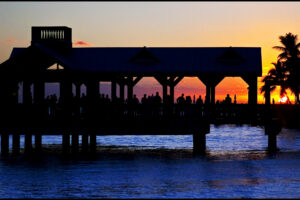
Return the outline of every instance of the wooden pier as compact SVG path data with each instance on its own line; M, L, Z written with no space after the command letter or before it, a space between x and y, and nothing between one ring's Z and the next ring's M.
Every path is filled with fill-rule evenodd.
M103 135L178 135L193 134L194 153L204 153L206 146L205 135L209 133L210 123L226 123L255 124L264 123L264 115L265 107L257 104L257 77L262 75L261 48L257 47L153 47L110 47L76 48L72 47L72 29L67 27L32 27L32 36L31 45L26 48L13 48L10 58L0 65L0 118L1 154L7 154L9 135L13 134L13 152L18 153L20 149L20 135L25 135L25 152L32 152L32 135L35 135L35 151L39 152L42 148L42 135L63 135L62 143L65 152L78 152L79 141L77 137L82 136L82 150L94 152L96 148L96 137ZM226 77L241 77L248 85L248 104L242 105L233 104L229 105L216 104L215 97L215 87ZM197 77L206 87L206 94L203 105L185 105L175 104L174 94L175 86L185 77ZM153 77L162 85L162 101L154 105L134 104L134 86L144 77ZM59 83L59 103L51 104L45 100L45 83ZM103 81L111 83L111 98L109 104L101 102L100 93L100 85ZM83 102L80 89L82 85L86 85L86 95ZM18 92L22 92L22 103L19 103ZM125 86L127 90L127 99L125 99ZM117 97L117 85L120 90ZM75 94L71 91L75 86Z

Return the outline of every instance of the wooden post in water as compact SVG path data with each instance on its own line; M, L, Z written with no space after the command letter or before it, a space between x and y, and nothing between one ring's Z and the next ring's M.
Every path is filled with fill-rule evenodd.
M82 150L83 152L87 152L88 150L88 138L89 138L88 134L82 134Z
M9 151L9 135L6 133L2 133L1 136L1 154L4 155L8 155Z
M207 135L210 131L210 125L209 121L205 121L200 124L201 127L202 125L200 132L194 133L193 136L193 153L196 155L204 155L206 152L206 133Z
M79 135L75 133L73 133L72 136L72 153L78 153L79 143Z
M40 153L41 153L42 149L42 135L40 134L35 134L35 152Z
M27 133L26 135L25 133L25 147L24 145L25 149L25 153L30 153L32 150L32 134Z
M69 153L70 147L70 134L66 133L64 134L63 135L63 142L62 140L63 146L63 153Z
M90 151L93 153L97 152L96 151L96 144L97 146L96 141L96 134L91 134L90 137Z
M279 118L273 118L269 120L268 120L265 125L265 134L268 135L268 151L271 153L273 153L277 151L277 135L280 133L281 129L281 122Z
M204 133L197 133L193 134L193 153L196 154L205 154L206 148L206 134Z
M20 135L18 134L13 134L13 147L12 151L13 149L13 154L19 154L20 152Z

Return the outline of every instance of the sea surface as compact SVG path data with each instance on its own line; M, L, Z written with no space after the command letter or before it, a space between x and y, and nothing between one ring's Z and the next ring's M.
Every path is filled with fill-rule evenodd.
M212 125L210 132L207 136L207 154L203 156L193 156L192 151L192 135L150 136L97 136L97 154L92 156L81 154L77 156L64 156L60 153L62 140L61 136L43 136L44 155L40 156L27 156L23 154L16 156L0 157L0 198L300 198L300 130L282 129L277 142L279 150L276 154L270 154L266 151L267 145L267 138L262 127L227 125L216 126ZM24 147L24 137L21 137L21 147Z

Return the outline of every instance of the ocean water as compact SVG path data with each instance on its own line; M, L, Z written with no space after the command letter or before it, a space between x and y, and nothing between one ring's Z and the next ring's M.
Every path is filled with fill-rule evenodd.
M267 138L262 127L227 125L215 126L211 124L211 130L207 137L207 156L192 156L192 135L148 136L97 136L98 154L91 156L81 154L77 156L64 156L59 153L46 153L45 155L35 157L22 155L16 156L0 157L0 198L300 198L300 130L284 129L278 136L277 144L280 151L275 154L270 154L266 151L267 145ZM63 138L59 136L43 136L43 147L48 150L59 149ZM24 147L24 138L21 136L21 147Z

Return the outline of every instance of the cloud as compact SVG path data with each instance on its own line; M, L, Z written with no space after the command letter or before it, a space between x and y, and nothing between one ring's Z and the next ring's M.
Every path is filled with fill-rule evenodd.
M16 43L16 40L12 38L10 38L5 41L8 43Z
M76 46L92 46L92 44L81 40L78 40L73 43L75 47Z

